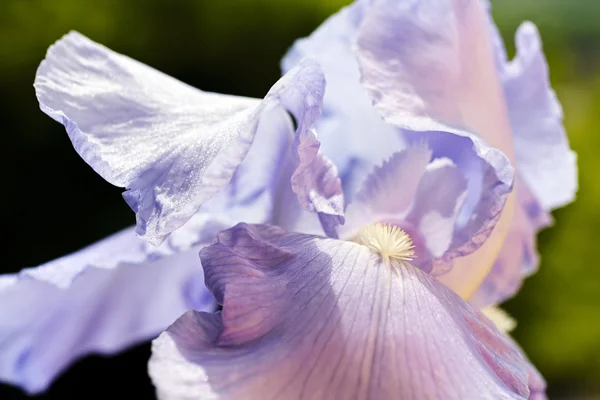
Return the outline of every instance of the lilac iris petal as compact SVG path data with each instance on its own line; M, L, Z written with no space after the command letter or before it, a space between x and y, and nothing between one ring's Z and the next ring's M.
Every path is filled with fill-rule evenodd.
M291 112L301 124L299 135L305 135L317 116L324 90L324 77L315 62L305 61L277 82L262 101L254 99L202 92L127 57L118 54L74 32L67 35L50 48L36 75L35 87L41 109L56 120L64 124L75 148L85 161L110 183L128 188L123 197L136 213L136 233L157 246L169 233L183 225L200 207L228 183L250 148L260 123L274 137L292 133L273 128L262 119L274 109Z
M197 258L198 247L193 247L186 252L175 254L165 246L155 249L137 238L133 228L129 228L87 248L36 268L23 270L19 274L3 276L0 287L0 380L23 388L31 394L45 390L54 378L76 359L91 352L113 353L137 342L150 339L171 323L184 311L190 308L212 311L215 301L203 285L202 269Z
M279 183L283 178L277 168L289 149L291 137L270 137L269 132L259 128L255 142L227 187L204 205L201 212L197 213L182 227L173 232L161 246L155 247L137 238L133 227L75 253L38 267L24 270L17 274L0 276L0 354L0 380L19 386L31 393L43 391L59 373L77 358L92 352L109 353L117 352L130 345L156 337L188 308L210 311L214 308L214 299L203 284L202 268L197 253L202 246L211 242L219 231L229 228L242 219L264 224L271 219ZM289 127L292 123L286 114L276 113L268 116L268 124Z
M355 243L286 232L276 227L241 224L220 234L217 243L202 250L201 257L205 270L205 281L223 308L222 313L212 314L189 311L154 342L149 370L160 399L210 398L215 399L243 399L424 398L463 399L467 398L524 399L528 396L526 363L521 354L485 317L433 278L408 264L385 264L379 256L366 247Z
M513 60L508 60L501 37L490 17L490 27L496 51L497 68L502 81L515 143L515 154L520 183L516 188L518 206L507 238L491 271L471 300L478 304L491 304L503 301L515 294L525 277L535 272L538 262L535 237L539 229L547 226L552 222L548 212L573 200L577 189L576 155L570 150L562 122L562 110L554 92L550 86L548 69L542 50L539 33L532 23L523 23L516 34L517 54Z
M479 1L455 0L408 0L399 2L392 0L373 0L360 26L357 39L357 58L360 66L362 83L373 101L373 105L386 121L403 128L416 131L444 130L448 127L464 129L478 134L512 158L512 150L509 124L500 81L497 75L492 46L487 38L488 32L484 11Z
M499 303L515 295L522 283L523 279L535 272L539 261L535 243L536 235L538 230L551 224L553 220L533 196L525 184L517 180L516 190L518 206L515 212L514 219L509 232L501 250L491 270L481 285L469 300L473 304L483 307Z
M402 150L405 144L397 128L383 122L371 105L371 101L366 92L360 84L360 75L357 62L352 49L356 34L366 8L366 2L356 2L331 17L309 37L296 41L282 61L283 72L289 71L306 57L315 58L323 68L327 81L327 90L324 97L323 114L316 124L322 143L322 152L334 162L339 169L342 177L346 196L348 201L374 166L380 164L395 152Z
M546 389L547 389L547 385L545 380L541 374L533 364L526 358L528 374L528 383L530 394L527 400L547 400ZM509 336L507 335L509 340L515 348L520 348L516 342Z
M478 249L489 235L497 220L512 183L512 170L506 159L500 153L496 160L501 169L485 163L478 155L472 139L442 132L429 132L427 136L434 149L422 144L415 144L396 154L380 167L375 169L365 181L354 202L348 206L347 215L348 221L342 232L342 237L351 237L356 230L369 223L383 221L395 224L411 234L419 252L415 265L434 275L442 274L450 270L454 259L469 254ZM466 203L468 189L477 196L474 207ZM479 148L488 152L488 157L493 151L480 143Z
M457 0L438 0L394 2L385 0L373 0L364 14L357 40L358 57L364 86L369 92L377 109L385 120L410 130L440 130L440 124L474 132L502 151L514 162L519 174L546 209L572 201L576 187L575 156L569 149L562 123L562 113L554 93L549 87L547 66L544 59L537 30L531 23L524 23L517 33L517 57L508 63L500 36L485 9L486 2ZM480 251L457 262L452 272L440 279L465 297L470 297L485 276L504 243L507 232L521 229L510 224L519 220L513 213L522 213L526 210L516 210L515 197L511 196L491 238ZM516 274L514 278L520 280L524 273L515 268L510 267ZM528 259L517 260L513 258L516 263L527 265ZM540 148L540 152L530 152L532 147Z
M309 211L316 212L326 235L333 237L337 235L336 230L337 226L344 223L344 198L342 186L336 166L323 155L318 153L320 144L313 129L305 134L299 135L295 140L298 158L297 167L290 178L292 189L297 195L301 206Z
M502 241L512 214L513 207L509 196L504 218L499 213L507 197L502 187L510 186L513 172L501 150L511 157L513 152L508 119L499 80L496 75L492 47L477 32L486 32L485 14L476 1L465 5L450 1L386 1L375 0L356 2L330 18L310 37L298 41L282 62L285 71L303 56L314 57L322 64L328 81L328 90L325 97L323 122L318 125L322 138L324 153L334 160L338 160L346 198L352 201L360 183L373 168L413 141L425 141L439 157L451 158L468 180L468 195L459 220L468 221L467 217L474 212L481 218L464 230L463 242L471 238L476 244L462 254L478 250L462 270L474 278L465 280L469 287L479 284L489 269L496 252L497 243ZM471 140L476 156L458 154L455 147L446 148L447 137L454 135L463 136ZM482 191L485 181L492 182L494 174L503 182L496 190ZM457 76L443 71L445 67L463 69L464 74ZM385 144L383 151L370 151L373 143ZM474 134L481 133L488 143L498 147L501 152L490 147ZM369 98L374 101L375 108L388 124L375 116ZM356 118L369 126L354 130ZM412 102L395 101L406 96L415 95ZM481 245L490 233L496 236L488 244ZM431 108L430 112L418 111L417 104ZM483 227L481 235L474 235L473 227ZM456 42L466 38L468 44L459 47ZM438 88L443 94L429 92L429 87ZM337 141L328 142L330 131ZM473 262L482 270L474 273ZM455 268L463 263L464 258L455 262ZM460 15L460 24L452 19ZM497 221L501 226L492 232ZM396 145L400 133L402 144ZM457 32L461 33L459 38L451 36ZM482 219L490 222L482 226ZM471 73L477 65L477 74ZM351 146L353 140L360 145ZM457 48L464 50L456 55Z
M527 22L521 25L516 34L516 42L517 54L513 60L507 61L502 47L498 46L497 50L499 62L498 69L502 81L515 143L516 163L520 174L535 196L547 211L568 204L574 200L577 189L577 178L576 155L570 148L564 127L562 109L554 91L550 87L548 67L542 49L539 33L534 24ZM537 151L529 151L533 147Z
M501 309L493 306L483 308L482 310L483 314L491 320L501 332L505 333L505 338L515 347L520 349L520 347L509 334L516 326L515 321ZM528 374L528 384L530 392L528 399L531 400L546 400L546 382L540 373L530 361L526 359Z
M465 178L457 167L449 160L438 159L429 165L426 173L420 183L414 199L414 205L405 220L418 228L433 259L433 265L425 271L435 275L445 272L451 268L451 264L454 254L463 254L462 248L472 248L463 242L457 245L453 242L454 237L459 235L458 216L465 200L467 186Z
M496 69L493 44L490 39L487 15L481 1L447 0L403 1L373 0L360 25L357 41L357 57L360 65L362 82L372 98L374 106L386 121L407 130L407 134L421 136L423 132L437 131L462 135L474 141L479 157L492 165L499 167L506 158L514 161L514 153L510 122L501 82ZM476 289L488 273L509 229L515 206L514 196L508 196L503 210L493 207L487 208L498 216L486 229L487 234L479 236L477 251L468 256L455 260L453 270L439 279L467 299ZM475 209L488 192L478 192L477 181L485 179L485 175L471 177L464 210ZM488 151L484 141L504 153L505 158ZM498 194L494 194L484 202L492 205Z

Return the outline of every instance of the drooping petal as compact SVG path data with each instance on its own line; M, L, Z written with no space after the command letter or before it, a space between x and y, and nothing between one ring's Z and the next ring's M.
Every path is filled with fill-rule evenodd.
M269 136L269 132L259 129L254 144L227 187L206 203L184 226L173 232L159 248L137 238L132 227L73 254L36 268L24 270L19 274L0 276L0 380L20 386L31 393L44 390L58 374L77 358L92 352L110 353L118 351L130 345L156 336L188 309L211 310L215 302L203 283L203 275L198 253L200 247L213 241L217 233L234 225L243 219L258 223L270 222L281 176L277 168L289 147L291 139L283 136L274 138ZM291 124L286 114L271 115L269 123ZM53 348L47 345L52 340Z
M515 187L518 202L513 221L506 239L492 268L481 285L469 300L471 304L481 307L497 304L513 296L521 286L523 279L532 274L537 270L539 262L536 246L536 238L538 230L551 224L552 219L530 192L525 184L518 178Z
M516 324L508 314L500 308L492 306L484 309L482 311L496 326L501 332L505 333L506 339L512 343L514 347L519 348L519 346L509 334ZM528 382L530 394L527 400L547 400L546 391L546 383L542 375L530 361L526 358L528 373Z
M0 285L0 381L19 386L31 394L45 390L56 376L77 359L89 353L113 353L133 344L151 339L175 320L181 313L190 308L209 311L214 308L214 300L203 284L203 274L196 247L182 253L175 253L165 245L155 248L137 238L133 228L129 228L82 250L33 269L26 269L17 274L3 276Z
M346 196L348 200L374 166L379 164L404 147L403 139L396 128L383 122L373 108L366 92L361 86L358 66L353 50L356 34L366 8L366 2L358 1L340 11L328 19L314 32L308 37L296 41L281 62L284 73L290 70L306 57L315 58L323 68L328 83L323 104L323 115L316 124L322 144L322 152L333 161L338 168L342 177Z
M517 55L513 60L504 64L500 70L513 133L517 167L521 176L545 210L550 210L567 204L574 200L577 189L577 178L576 155L570 148L563 124L563 112L555 93L550 87L548 67L542 49L539 33L534 24L527 22L521 25L516 34Z
M217 243L205 249L201 255L205 271L205 281L224 309L216 315L189 311L154 342L149 371L160 399L328 399L335 398L412 399L433 398L456 399L475 398L498 399L525 399L528 395L526 366L523 357L484 316L430 276L409 265L387 265L366 247L354 243L299 234L289 234L276 227L239 225L219 235Z
M270 130L271 137L293 133L288 131L280 132L280 124L271 125L263 116L275 109L291 111L298 120L303 120L305 111L316 117L312 109L320 105L324 83L322 72L314 62L304 61L279 81L262 101L199 91L151 68L106 48L73 31L50 48L36 75L35 87L41 110L64 125L77 152L97 172L110 183L128 188L123 197L136 213L137 233L153 244L160 244L170 232L180 227L208 200L221 190L229 181L249 150L258 128Z

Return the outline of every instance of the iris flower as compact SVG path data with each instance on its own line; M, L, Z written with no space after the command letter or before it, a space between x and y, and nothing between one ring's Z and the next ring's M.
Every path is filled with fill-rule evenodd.
M283 60L284 75L262 100L201 92L72 32L52 46L37 72L35 86L41 109L64 126L78 154L109 183L126 188L123 196L136 215L136 225L72 255L0 279L0 379L39 393L74 359L89 352L109 353L155 336L180 317L154 341L149 371L160 399L503 398L544 398L545 382L505 331L510 323L493 306L515 293L524 277L536 269L535 233L550 223L549 210L572 201L576 187L575 158L565 137L560 106L551 88L537 30L527 22L516 32L517 56L510 62L483 0L359 0L327 20L313 35L297 42Z

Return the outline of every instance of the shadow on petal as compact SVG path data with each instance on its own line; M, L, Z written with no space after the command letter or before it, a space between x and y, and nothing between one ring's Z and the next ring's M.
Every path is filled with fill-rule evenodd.
M450 399L480 398L491 399L525 399L529 395L527 369L523 356L490 321L433 278L411 265L387 265L366 247L354 243L286 232L276 227L240 224L221 234L216 243L201 252L207 285L224 308L221 313L213 314L191 311L185 314L153 343L153 355L149 364L149 371L161 399L213 398L218 399L328 399L334 398L405 399L437 398Z

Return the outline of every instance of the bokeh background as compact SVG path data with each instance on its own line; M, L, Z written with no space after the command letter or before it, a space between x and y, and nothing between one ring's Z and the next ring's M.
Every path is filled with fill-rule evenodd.
M3 247L0 273L13 272L64 255L133 223L133 215L121 199L120 190L103 181L75 154L62 127L39 111L32 86L35 71L48 46L69 30L77 30L117 51L130 56L204 90L256 97L262 97L279 76L279 59L295 39L306 35L349 0L95 0L0 0L0 164ZM600 268L598 264L600 215L600 73L600 0L495 0L494 15L512 55L514 51L513 35L521 20L532 20L540 28L551 70L551 79L563 106L571 144L579 156L580 188L577 202L554 213L556 225L540 234L541 272L527 280L520 294L504 306L520 323L513 334L548 381L551 399L600 399ZM136 399L155 398L145 370L150 346L142 345L113 358L89 356L70 368L41 399L120 398L129 392ZM15 388L0 386L0 400L28 398Z

